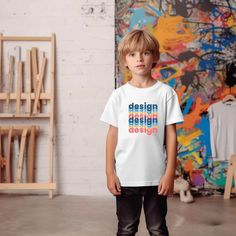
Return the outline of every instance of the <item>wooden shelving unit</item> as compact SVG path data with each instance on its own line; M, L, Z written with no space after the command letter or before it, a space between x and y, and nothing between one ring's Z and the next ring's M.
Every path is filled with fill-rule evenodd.
M49 149L48 157L49 165L49 178L47 183L23 183L19 182L15 183L10 182L4 183L0 183L0 190L8 189L43 190L48 190L50 199L53 197L53 190L57 189L54 177L54 166L55 144L55 82L56 78L55 73L55 60L56 56L55 52L56 48L56 37L54 33L49 37L19 36L4 36L0 32L0 104L3 103L7 105L7 110L0 111L0 122L3 118L5 120L24 120L24 121L40 119L48 119L49 129L49 135L48 139ZM27 50L25 69L25 78L22 69L24 65L22 61L18 61L17 66L17 74L16 90L14 93L11 88L13 77L13 65L14 61L12 56L10 55L8 76L7 80L9 85L3 89L3 72L2 74L4 57L3 54L4 44L10 41L17 42L21 41L42 42L46 42L50 43L50 55L49 59L50 65L49 77L50 81L50 87L49 91L44 91L43 82L47 59L43 53L37 56L37 48L33 47L32 50ZM47 105L48 111L43 113L40 108ZM16 107L14 112L8 110L11 104ZM23 92L22 85L22 81L24 78L26 82L26 85ZM8 128L9 136L13 134L9 134L14 128ZM0 130L5 128L0 124ZM22 104L24 104L24 111L22 111ZM39 58L39 62L37 65L37 58ZM25 128L21 130L27 132ZM1 157L3 161L6 158ZM1 155L1 149L0 151L0 157Z

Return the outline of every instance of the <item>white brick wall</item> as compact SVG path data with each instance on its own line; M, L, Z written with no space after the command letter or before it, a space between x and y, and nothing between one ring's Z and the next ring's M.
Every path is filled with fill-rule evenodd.
M114 0L48 0L0 0L0 31L5 35L25 35L46 36L56 32L57 48L57 127L56 173L59 193L71 195L110 195L106 188L105 165L105 139L108 126L99 121L100 115L109 96L114 87ZM38 165L38 173L41 180L47 179L47 163L44 163L47 155L47 149L43 148L39 151L42 158Z

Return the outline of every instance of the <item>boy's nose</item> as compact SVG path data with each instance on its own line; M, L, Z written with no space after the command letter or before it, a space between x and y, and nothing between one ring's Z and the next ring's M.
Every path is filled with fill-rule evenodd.
M142 61L143 59L143 58L142 54L138 54L137 57L137 61Z

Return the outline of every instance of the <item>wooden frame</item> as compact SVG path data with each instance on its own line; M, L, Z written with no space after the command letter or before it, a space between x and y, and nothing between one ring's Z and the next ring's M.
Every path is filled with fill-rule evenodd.
M230 197L232 190L233 178L234 180L234 188L236 185L236 155L231 155L231 157L228 164L228 167L226 181L224 195L224 199L230 199Z
M49 198L53 198L53 192L56 188L56 184L54 178L54 165L55 143L55 78L55 59L56 41L56 37L54 33L51 34L51 37L45 37L23 36L4 36L0 32L0 100L5 100L8 102L11 100L17 100L17 111L15 114L7 113L0 113L0 119L18 119L18 118L22 119L27 118L27 120L32 119L44 118L49 119L49 178L48 183L0 183L0 190L7 189L25 189L29 190L31 189L35 190L37 189L41 190L44 189L49 191ZM25 41L44 42L48 42L51 44L50 61L50 93L41 92L42 82L42 76L40 72L39 81L40 85L39 86L36 93L32 93L28 91L15 93L9 92L5 93L1 92L2 90L2 77L3 73L2 69L3 61L3 47L5 41ZM50 105L50 110L49 114L37 113L37 106L39 100L49 101ZM19 113L19 105L22 100L27 100L27 113ZM33 112L29 114L29 107L32 102L31 100L35 100ZM28 77L30 72L30 68L27 61L26 63L26 76ZM21 74L22 72L22 65L18 63L18 73ZM45 67L45 62L46 61L42 60L42 67ZM28 61L31 56L27 51L27 55ZM19 80L22 78L19 76ZM20 86L20 80L19 83ZM27 84L28 87L28 81Z

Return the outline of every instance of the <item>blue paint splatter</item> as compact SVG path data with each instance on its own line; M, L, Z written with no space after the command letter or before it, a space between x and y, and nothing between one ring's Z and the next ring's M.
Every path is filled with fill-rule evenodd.
M193 97L189 97L186 103L186 105L183 111L184 116L185 115L188 114L193 103Z
M153 25L156 21L157 20L156 17L150 16L149 17L146 13L146 10L144 8L140 8L134 9L130 8L129 11L134 14L132 14L130 21L129 31L130 31L137 25L140 27L138 28L142 28L148 24L152 24Z
M209 121L208 117L202 117L199 124L196 124L195 127L200 129L202 132L202 133L199 137L200 140L202 144L202 146L205 146L206 150L206 154L203 160L203 165L207 164L209 156L211 156L210 138L210 130Z

